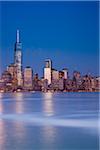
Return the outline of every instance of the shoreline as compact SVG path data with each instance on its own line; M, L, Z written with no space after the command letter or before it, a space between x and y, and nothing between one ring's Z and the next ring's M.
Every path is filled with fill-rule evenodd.
M44 91L46 92L40 91L19 91L11 92L13 91L5 92L1 92L0 90L0 94L14 93L34 93L38 92L43 93L100 93L100 91Z

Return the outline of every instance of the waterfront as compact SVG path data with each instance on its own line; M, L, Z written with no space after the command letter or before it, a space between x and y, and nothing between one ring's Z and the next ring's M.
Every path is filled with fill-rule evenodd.
M99 143L98 122L99 99L99 93L48 93L36 92L34 93L0 93L0 150L98 150Z

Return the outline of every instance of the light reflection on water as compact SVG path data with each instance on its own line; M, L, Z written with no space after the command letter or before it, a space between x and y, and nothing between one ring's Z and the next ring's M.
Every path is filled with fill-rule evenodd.
M4 149L5 141L6 141L5 138L5 133L4 135L5 129L5 125L3 119L0 118L0 148L3 149ZM0 115L3 114L3 109L2 96L4 94L0 93Z
M0 114L4 113L3 112L3 103L4 102L0 101Z
M72 150L82 150L80 149L89 150L98 150L98 95L91 93L86 96L86 92L84 97L84 93L77 96L77 94L64 94L42 93L27 94L23 93L15 93L13 94L0 94L0 150L26 150L24 149L35 150L46 150L50 148L50 150L60 149L61 150L65 149ZM76 96L74 101L74 95Z
M43 139L46 143L50 143L49 144L54 142L55 140L56 132L56 128L53 126L51 126L47 125L49 126L44 126L42 127Z
M16 113L20 114L24 112L23 99L23 93L16 93L14 94L14 98L16 102L15 108L16 112Z
M0 149L3 150L4 148L4 146L6 141L5 130L5 124L3 120L4 119L0 119Z
M52 100L53 93L44 93L43 96L43 100L44 98L43 103L43 112L46 114L44 115L50 116L54 115L53 104L53 98Z
M0 114L4 113L3 112L3 104L2 99L3 93L0 93Z

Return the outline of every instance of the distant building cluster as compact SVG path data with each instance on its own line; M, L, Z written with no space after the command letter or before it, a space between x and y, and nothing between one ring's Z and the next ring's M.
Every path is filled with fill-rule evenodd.
M53 68L52 66L52 62L50 59L46 59L45 62L44 70L44 74L42 78L39 78L37 73L35 74L33 74L33 69L29 66L23 69L22 66L22 44L20 41L19 30L17 30L15 47L14 52L14 63L9 65L6 69L2 74L0 80L0 92L7 92L32 91L41 91L46 92L50 91L53 92L57 91L68 92L96 92L100 91L100 77L94 77L90 75L87 75L81 76L80 72L76 71L73 72L73 76L71 79L69 76L67 67L59 71Z

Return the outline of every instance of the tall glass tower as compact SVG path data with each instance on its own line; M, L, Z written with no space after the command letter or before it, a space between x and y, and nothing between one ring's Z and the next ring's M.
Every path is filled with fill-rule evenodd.
M44 75L44 79L47 79L48 83L49 86L51 84L52 74L51 75L52 69L52 61L50 59L46 59L45 62Z
M22 86L22 42L21 44L20 39L19 30L17 30L16 35L16 40L15 47L15 51L14 62L17 68L17 76L18 86Z

